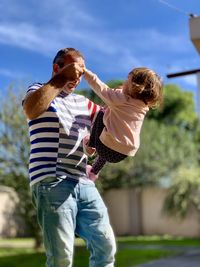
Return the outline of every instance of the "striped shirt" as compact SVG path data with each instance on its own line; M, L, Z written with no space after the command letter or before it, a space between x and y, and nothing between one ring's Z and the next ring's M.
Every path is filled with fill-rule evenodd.
M35 119L28 121L30 140L30 150L29 169L30 185L40 181L47 177L52 177L64 179L67 178L78 179L82 178L87 179L86 172L87 157L83 150L83 143L82 141L85 136L89 134L91 125L100 107L83 96L72 93L68 94L62 91L52 102L47 111ZM24 100L33 92L43 86L41 83L36 83L29 87Z

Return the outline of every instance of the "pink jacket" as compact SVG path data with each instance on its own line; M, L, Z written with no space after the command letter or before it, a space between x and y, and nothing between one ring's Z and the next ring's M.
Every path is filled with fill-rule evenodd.
M112 89L110 88L98 78L95 74L88 70L86 70L84 76L85 79L93 90L104 102L108 106L106 109L103 120L105 127L100 137L101 142L108 147L116 151L129 156L134 156L138 149L140 145L140 133L144 118L146 114L149 109L147 105L143 101L132 98L124 94L123 89Z

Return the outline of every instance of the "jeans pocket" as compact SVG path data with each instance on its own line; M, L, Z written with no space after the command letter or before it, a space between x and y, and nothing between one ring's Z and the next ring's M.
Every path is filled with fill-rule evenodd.
M49 182L45 181L45 182L40 183L38 192L39 196L40 202L44 210L56 212L65 211L69 209L69 207L73 202L75 198L75 194L74 189L75 187L63 180L60 180L56 179L58 180L53 180Z

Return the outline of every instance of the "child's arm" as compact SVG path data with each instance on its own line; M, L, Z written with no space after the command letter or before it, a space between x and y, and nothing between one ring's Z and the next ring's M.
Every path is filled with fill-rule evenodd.
M112 104L117 100L116 95L116 94L115 90L110 88L98 78L98 76L89 70L87 69L85 69L84 76L85 79L89 85L98 96L108 105Z

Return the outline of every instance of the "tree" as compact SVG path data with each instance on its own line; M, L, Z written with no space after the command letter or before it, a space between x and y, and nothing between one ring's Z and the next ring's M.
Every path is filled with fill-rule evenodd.
M164 88L164 101L162 107L157 110L151 110L148 115L149 118L154 119L168 125L175 125L178 127L183 127L190 130L191 128L197 120L197 115L195 112L195 107L193 98L193 94L190 92L184 91L179 87L177 85L171 84L167 84Z
M198 152L189 132L184 129L181 129L175 126L166 125L152 119L147 119L144 124L141 135L141 145L135 157L129 157L125 160L117 164L112 164L108 163L103 169L99 179L100 187L105 190L115 187L115 188L126 187L146 186L154 184L158 184L162 182L166 183L170 183L172 176L180 165L183 165L188 167L197 162Z
M167 85L164 90L164 102L163 107L159 110L150 111L146 119L142 130L141 139L141 147L134 158L128 158L124 161L118 164L108 164L103 170L99 181L99 185L102 190L107 190L111 188L146 186L150 184L163 184L167 185L169 189L164 205L163 210L169 214L175 215L183 218L187 213L190 207L194 208L200 213L200 170L199 166L200 160L200 133L199 122L195 111L193 97L191 93L182 91L179 87L172 85Z
M101 174L102 179L99 180L99 185L102 189L107 190L113 187L129 187L142 186L159 183L169 183L173 179L172 176L181 165L188 167L199 159L199 143L198 141L200 137L198 129L200 129L196 126L197 120L197 116L195 112L193 97L191 93L182 91L180 88L174 85L169 85L164 88L164 103L161 109L150 111L146 119L145 120L141 135L141 145L138 152L134 158L128 158L122 162L117 164L108 164L103 170Z
M27 122L22 108L22 99L24 95L23 89L17 88L17 90L12 86L7 89L4 95L1 96L0 115L0 148L1 146L0 155L0 183L13 188L16 192L19 198L19 205L17 208L19 214L24 220L31 234L35 239L35 247L39 247L42 243L41 232L37 222L36 213L32 203L29 183L28 178L29 142ZM84 94L91 94L92 91L82 90ZM97 97L96 101L100 103L100 99Z
M35 246L38 247L41 245L41 233L37 221L35 210L32 204L29 184L28 177L28 169L29 147L29 142L27 124L22 108L22 90L17 90L18 92L14 94L14 88L8 88L4 96L1 97L0 120L0 148L1 146L0 155L0 181L5 185L12 187L16 192L19 198L19 205L17 209L19 213L22 217L27 225L31 235L35 238Z
M175 215L181 218L184 218L187 214L190 207L195 208L199 213L200 215L200 170L199 166L191 165L189 168L184 166L180 166L176 173L174 173L173 181L169 189L168 195L167 195L163 209L163 210L169 214Z
M194 111L194 105L191 93L181 91L178 87L170 86L169 92L167 86L165 89L165 99L163 108L159 111L151 111L145 121L141 134L141 147L134 158L129 158L117 164L109 164L103 169L97 184L100 189L105 190L112 188L144 186L151 184L158 184L163 179L173 185L175 189L169 192L177 192L179 184L175 181L176 174L178 174L180 184L184 177L179 175L179 168L184 168L191 171L191 176L195 177L199 170L196 166L198 166L200 159L200 132L197 117ZM18 195L20 200L19 212L23 217L36 241L37 245L41 244L41 233L38 225L34 208L31 201L28 176L29 140L26 120L21 105L22 93L18 92L14 93L13 87L6 91L6 96L1 97L0 114L0 182L6 185L14 188ZM186 196L192 196L195 188L197 188L196 177L185 183L187 192ZM83 90L80 93L86 94L91 100L100 101L98 98L94 99L94 94L87 90ZM114 87L121 84L121 80L114 83L112 80L110 87ZM187 201L191 203L191 197ZM178 202L170 202L175 204ZM170 196L175 196L175 193ZM192 172L196 173L194 176Z
M193 126L192 131L194 134L194 142L196 145L196 147L198 151L198 158L197 158L199 165L200 163L200 129L199 124L200 126L200 121L198 120L196 120Z
M178 165L174 172L172 172L170 181L168 194L165 201L164 207L164 211L170 214L175 214L180 217L183 217L187 214L189 207L193 207L200 212L200 201L199 203L200 195L200 171L199 167L200 159L200 132L199 121L197 115L194 111L195 110L193 98L192 93L188 92L183 92L178 86L172 85L166 85L164 92L165 99L163 108L160 113L154 111L150 113L150 117L158 120L165 123L167 125L176 125L177 128L182 130L184 128L188 134L195 147L195 150L189 161L184 164L183 163ZM183 138L182 142L185 142Z
M94 102L99 105L104 105L103 101L100 99L92 89L91 89L88 88L84 89L77 91L78 93L83 95L87 97ZM112 80L105 83L109 86L108 87L112 88L116 88L122 85L123 83L123 81L119 80Z

